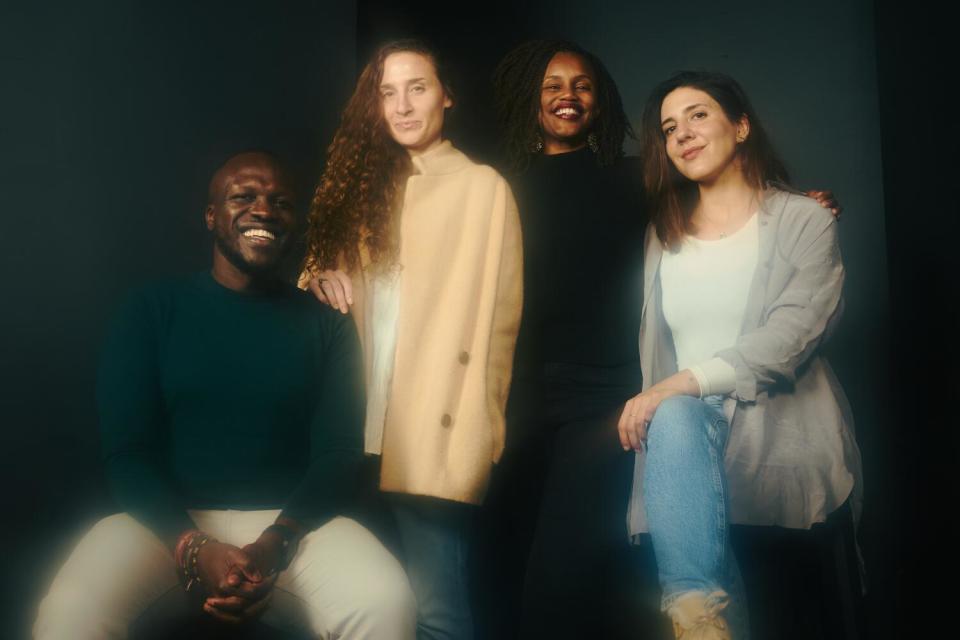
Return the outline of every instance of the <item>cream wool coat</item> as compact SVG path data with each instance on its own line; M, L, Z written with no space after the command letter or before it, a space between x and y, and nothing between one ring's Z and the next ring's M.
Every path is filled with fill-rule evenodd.
M430 496L477 505L484 499L492 466L502 455L505 437L504 413L522 304L522 248L517 208L506 180L490 167L476 164L446 141L433 150L413 158L414 174L407 180L400 220L400 297L395 358L381 445L379 434L366 433L366 452L382 455L380 489L387 491ZM373 275L365 252L361 251L361 269L350 273L353 286L353 313L363 345L368 380L371 372L372 330L366 323L365 295Z

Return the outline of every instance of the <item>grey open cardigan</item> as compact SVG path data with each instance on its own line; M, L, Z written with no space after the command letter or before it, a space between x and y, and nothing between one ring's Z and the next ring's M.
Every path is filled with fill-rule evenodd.
M806 528L822 520L849 497L855 518L859 514L861 501L861 459L854 437L851 410L839 382L818 349L841 315L844 272L840 254L835 218L811 199L774 188L766 190L759 215L759 257L749 292L743 325L735 345L716 354L736 368L736 390L725 400L724 411L732 425L724 459L732 523ZM647 230L640 349L644 390L678 371L671 333L662 314L659 268L664 249L651 225ZM642 492L645 453L637 453L628 523L631 536L648 530Z

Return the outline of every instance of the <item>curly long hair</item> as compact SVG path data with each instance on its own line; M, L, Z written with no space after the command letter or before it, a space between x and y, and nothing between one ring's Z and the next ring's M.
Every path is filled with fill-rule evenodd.
M571 41L555 39L543 39L525 42L513 49L498 63L493 76L495 106L502 134L502 144L508 168L515 173L521 173L527 168L540 133L539 119L541 86L549 62L557 53L566 52L578 55L588 62L596 77L598 114L591 131L597 138L597 160L603 166L610 166L623 155L624 138L635 136L624 109L619 91L613 79L599 58Z
M651 93L644 108L641 127L641 145L644 170L644 184L659 241L668 247L675 250L684 236L693 232L690 219L697 202L699 191L696 183L681 175L666 153L666 143L661 123L661 106L667 95L681 87L695 88L708 94L717 102L730 122L738 122L745 116L750 126L749 135L737 148L737 154L746 183L756 190L761 190L770 182L789 183L789 177L785 166L774 149L766 132L742 87L731 77L721 73L705 71L682 71L656 86Z
M342 114L341 122L327 151L327 161L315 191L307 217L305 270L317 271L345 266L352 270L360 266L360 245L365 245L374 266L386 268L396 262L398 250L397 210L406 180L412 172L412 164L406 150L391 137L384 118L380 91L385 59L393 53L410 52L422 55L431 61L446 95L452 99L453 95L446 73L433 49L418 40L397 40L383 45L376 51L359 76L356 87Z

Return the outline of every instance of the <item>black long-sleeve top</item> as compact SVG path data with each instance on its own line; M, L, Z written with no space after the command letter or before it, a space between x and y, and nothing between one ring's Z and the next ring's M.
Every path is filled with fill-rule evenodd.
M220 286L208 272L185 279L154 284L135 293L120 310L105 345L98 378L98 402L103 453L108 481L119 505L169 543L183 530L194 527L186 508L283 509L283 515L314 527L336 514L352 490L362 453L363 389L360 347L352 319L316 303L310 295L286 285L264 295L242 294Z
M638 363L638 335L641 309L643 239L647 218L642 201L640 165L636 158L624 158L611 167L600 167L594 154L588 148L553 156L535 155L528 170L512 181L521 217L524 248L524 307L516 359L516 378L537 377L545 363L563 363L611 368Z

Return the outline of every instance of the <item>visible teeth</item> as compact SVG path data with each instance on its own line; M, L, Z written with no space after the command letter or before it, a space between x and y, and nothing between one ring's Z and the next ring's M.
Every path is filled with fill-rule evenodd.
M554 113L557 115L578 115L579 112L575 109L571 107L564 107L557 109Z
M266 238L271 240L275 240L276 238L274 234L266 230L262 229L250 229L242 233L246 237L259 237Z

